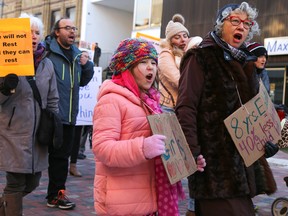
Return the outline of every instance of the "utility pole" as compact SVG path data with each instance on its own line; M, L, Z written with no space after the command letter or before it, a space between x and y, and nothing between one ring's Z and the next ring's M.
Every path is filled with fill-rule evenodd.
M0 2L1 12L1 18L3 18L3 11L4 7L6 4L5 5L4 0L2 0L1 4Z
M3 18L3 12L4 4L5 6L4 0L0 3L1 11L1 18Z

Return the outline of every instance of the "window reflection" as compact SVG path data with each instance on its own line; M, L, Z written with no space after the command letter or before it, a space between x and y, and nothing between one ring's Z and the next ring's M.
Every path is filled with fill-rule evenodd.
M161 23L162 12L163 0L152 0L152 7L151 20L151 24L152 28L154 26L159 26Z
M51 30L53 30L53 25L54 27L55 22L61 18L61 15L60 10L54 10L56 11L52 11L51 16L51 26L50 24Z
M150 1L152 0L139 0L135 2L136 6L135 17L135 27L144 27L149 25L150 9Z
M285 68L266 68L268 72L269 76L270 84L270 96L273 103L278 104L282 104L286 102L285 98L288 97L285 95L286 81L286 72Z
M43 19L42 13L37 13L33 15L41 20L43 20L42 17Z
M69 7L71 8L67 8L66 11L66 17L67 17L73 21L75 24L76 18L76 8L74 7Z
M135 21L134 28L138 29L141 28L147 28L156 26L160 26L161 23L162 11L163 0L136 0L135 3Z

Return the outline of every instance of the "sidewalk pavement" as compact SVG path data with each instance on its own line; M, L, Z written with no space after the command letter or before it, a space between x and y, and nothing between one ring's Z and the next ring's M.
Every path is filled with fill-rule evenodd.
M82 173L83 177L76 177L68 175L66 186L67 194L70 200L76 203L75 210L61 210L57 208L50 208L46 206L46 199L45 199L48 181L47 171L43 172L40 185L35 191L25 197L23 206L24 208L24 216L62 216L66 215L71 216L85 216L96 215L93 205L93 189L94 167L95 167L93 154L89 147L87 142L86 154L87 158L83 160L78 160L77 164L78 170ZM288 175L288 155L280 151L272 158L268 159L270 165L277 183L278 189L276 193L270 196L264 195L259 195L253 199L254 204L258 206L259 208L257 216L271 216L271 205L276 198L286 196L287 194L287 188L283 178ZM180 215L184 216L187 208L187 200L179 202L180 210ZM0 171L0 191L2 192L3 188L5 185L5 173ZM188 196L187 180L185 178L182 182L187 198Z

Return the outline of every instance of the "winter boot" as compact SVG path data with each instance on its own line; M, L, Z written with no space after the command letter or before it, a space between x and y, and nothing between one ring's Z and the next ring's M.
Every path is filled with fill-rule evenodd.
M3 197L5 205L4 208L5 216L22 216L23 207L22 206L22 193L18 192L19 193L5 194L4 192Z
M5 216L4 207L4 203L5 205L4 200L1 196L0 199L0 216Z
M76 163L70 163L70 171L69 169L70 175L72 175L76 177L82 177L82 174L77 170Z
M195 216L195 212L188 210L187 209L186 216Z

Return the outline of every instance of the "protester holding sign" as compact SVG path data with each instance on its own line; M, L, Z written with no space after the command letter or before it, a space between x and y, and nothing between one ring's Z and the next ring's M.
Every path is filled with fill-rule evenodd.
M47 169L48 165L48 146L39 145L35 136L40 117L40 108L38 102L34 99L33 92L25 76L18 76L15 74L9 74L5 77L0 79L0 123L0 171L6 171L6 184L3 196L0 200L0 215L13 216L22 215L22 197L32 192L39 184L41 176L41 171ZM58 100L59 100L55 75L52 62L45 56L45 48L40 42L43 36L43 24L40 19L28 14L22 14L20 18L30 18L32 41L31 45L33 48L35 74L34 79L42 99L42 108L47 108L58 113Z
M157 134L153 135L147 119L148 115L162 113L159 101L160 95L156 88L157 62L157 52L153 45L145 40L140 38L137 39L129 38L120 42L119 46L112 57L109 68L113 71L112 80L106 80L101 86L98 97L98 101L94 111L93 124L93 152L95 156L96 170L94 184L94 204L97 215L154 215L157 211L161 216L163 212L167 215L178 215L178 195L184 195L180 181L172 185L170 184L161 159L159 156L165 153L165 136Z
M257 94L259 85L254 68L255 57L245 47L244 42L252 39L253 35L259 33L259 26L255 20L258 11L245 2L240 4L227 4L218 12L214 30L206 36L198 49L190 49L184 56L180 67L181 75L179 82L179 93L176 108L176 113L192 152L195 157L201 154L205 157L207 165L203 173L197 172L188 178L190 196L195 199L195 207L196 215L207 216L218 216L255 215L251 198L258 194L263 193L272 194L276 189L276 183L264 155L251 165L246 167L243 159L237 149L224 123L225 119ZM261 146L262 150L266 152L268 156L272 156L278 151L274 144L267 140ZM236 123L234 129L236 134L238 128Z
M49 168L48 166L49 183L47 193L47 206L53 208L66 209L72 209L77 205L68 198L66 191L66 182L68 173L69 159L73 144L74 134L76 119L79 109L79 88L88 84L94 74L93 63L86 58L85 61L81 57L82 53L74 44L76 38L77 30L72 20L67 18L61 18L56 22L50 35L46 37L45 42L48 57L53 63L57 80L57 84L59 92L59 114L60 114L63 126L63 144L59 150L52 147L49 150Z

